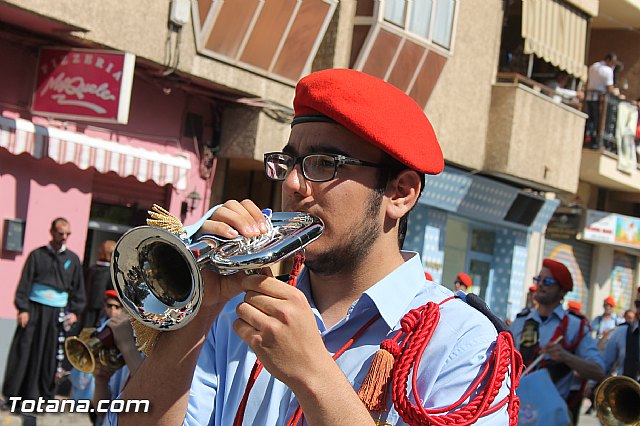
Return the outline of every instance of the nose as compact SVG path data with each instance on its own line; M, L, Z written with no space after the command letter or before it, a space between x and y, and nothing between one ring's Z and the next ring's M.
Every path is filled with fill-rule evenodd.
M300 164L296 164L293 169L286 178L283 183L283 191L287 190L294 193L298 193L304 196L308 195L310 188L309 184L304 177L302 171Z

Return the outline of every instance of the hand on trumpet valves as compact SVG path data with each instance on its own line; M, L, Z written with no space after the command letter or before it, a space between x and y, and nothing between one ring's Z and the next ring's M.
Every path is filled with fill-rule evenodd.
M250 200L241 201L229 200L216 210L209 220L205 221L200 231L201 234L211 234L218 235L228 238L234 238L240 235L247 237L255 237L267 231L267 226L265 217L261 210ZM244 274L237 274L222 276L205 268L201 271L205 284L203 303L203 307L225 304L232 298L243 291L241 282ZM208 310L204 309L200 315L204 314ZM265 273L270 274L270 271Z
M234 238L240 235L247 237L255 237L263 233L267 232L267 225L265 217L261 210L250 200L244 200L240 202L233 200L229 200L216 210L210 219L205 223L206 229L203 225L203 232L222 236L228 238Z

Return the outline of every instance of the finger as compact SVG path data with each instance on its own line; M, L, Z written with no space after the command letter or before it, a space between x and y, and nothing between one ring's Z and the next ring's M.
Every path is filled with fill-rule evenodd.
M261 232L263 233L267 231L265 215L262 212L251 200L245 199L240 203L247 211L257 223Z
M226 203L216 211L213 217L217 221L222 221L232 226L239 232L246 237L258 236L261 233L259 228L258 223L242 204L234 200L231 200Z
M233 328L236 334L250 347L255 351L262 345L263 341L262 337L259 331L257 330L251 325L241 319L236 319L233 324Z
M287 323L287 318L285 306L284 306L287 302L276 298L252 291L245 293L244 302L259 310L270 317L275 318L284 323Z
M206 220L201 228L197 234L209 234L218 235L227 238L231 239L237 237L239 234L237 230L227 223L210 220Z
M263 275L248 275L242 281L242 287L245 292L253 291L259 293L278 299L287 300L296 297L297 293L301 293L299 290L277 279Z
M242 302L236 308L236 313L239 319L240 319L257 331L261 331L267 328L266 324L270 321L270 318L263 312L248 303Z

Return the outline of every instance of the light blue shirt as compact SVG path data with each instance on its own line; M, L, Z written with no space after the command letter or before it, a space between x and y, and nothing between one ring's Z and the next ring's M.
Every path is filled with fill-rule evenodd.
M595 334L596 339L599 339L603 337L603 333L616 327L616 326L621 323L625 320L620 318L613 312L609 319L605 319L603 315L597 316L591 323L591 327Z
M608 375L615 365L616 369L617 375L623 375L624 367L624 363L626 352L626 339L628 328L628 324L623 324L619 326L612 332L605 348L604 354L605 372ZM638 327L638 323L633 323L632 330L634 330Z
M525 321L531 318L539 323L539 346L542 348L549 343L562 319L568 314L569 320L566 333L563 342L570 344L576 341L580 328L581 319L570 314L559 305L544 322L536 310L531 310L526 314L517 317L512 323L511 328L517 349L520 349L520 342ZM575 355L585 360L597 363L600 367L604 368L604 364L602 358L590 333L588 331L574 351ZM555 383L556 387L563 398L566 398L570 391L573 374L568 374ZM546 355L544 359L549 359Z
M329 352L334 353L378 312L382 317L368 328L336 362L355 389L359 388L368 370L372 357L382 341L393 336L400 327L400 320L409 310L423 305L430 301L439 302L452 295L451 291L439 285L426 281L419 256L415 253L404 252L406 262L365 292L350 308L345 318L330 328L326 327L310 296L308 272L304 268L298 279L298 287L307 297L314 313L319 331ZM494 327L485 316L459 299L455 299L442 304L440 321L423 357L418 375L417 384L424 406L432 408L448 405L457 401L469 387L492 352L497 333ZM243 394L256 357L250 349L233 331L232 324L236 318L235 307L243 299L242 294L229 303L220 314L207 338L199 358L191 386L189 403L184 425L231 425ZM287 386L272 377L265 369L258 378L250 394L244 418L244 425L284 425L298 406L297 400ZM479 420L478 425L508 425L508 413L504 407L491 415ZM405 425L393 407L390 394L388 400L389 410L381 415L381 419L393 425ZM508 378L501 389L496 402L508 395ZM345 425L349 423L345 412Z

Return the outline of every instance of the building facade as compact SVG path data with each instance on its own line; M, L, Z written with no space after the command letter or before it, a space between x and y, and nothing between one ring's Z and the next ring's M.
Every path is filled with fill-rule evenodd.
M568 298L590 304L613 288L612 270L638 285L636 247L587 242L581 231L587 209L638 217L637 167L628 175L607 175L612 154L583 148L586 114L572 101L563 102L546 82L562 70L570 76L574 89L584 84L592 55L601 55L600 38L625 46L623 29L598 28L596 17L618 0L454 1L356 0L244 0L240 1L180 0L102 1L95 4L72 0L59 4L42 0L0 0L0 54L9 59L0 69L0 216L5 222L0 268L7 284L0 289L0 347L7 347L16 319L12 301L20 271L29 251L47 242L49 221L57 216L67 216L75 231L68 244L89 266L95 259L96 248L103 239L114 238L144 220L146 210L156 202L189 223L211 205L229 199L252 199L261 207L279 207L279 187L263 177L262 155L282 148L287 141L295 83L310 71L335 67L355 68L388 81L413 97L424 109L439 137L447 165L443 175L429 177L418 206L411 215L405 248L420 252L426 269L437 282L452 288L455 274L467 271L474 280L472 291L484 297L499 316L512 319L525 303L525 294L545 255L567 261L578 285ZM127 123L47 114L33 106L40 69L37 58L46 47L111 51L135 57ZM578 216L576 230L567 239L548 234L548 222L557 223L567 211ZM629 48L624 57L629 96L638 95L636 54ZM630 9L619 14L627 19L637 13L635 6L623 1ZM539 25L544 22L562 22L568 25Z

